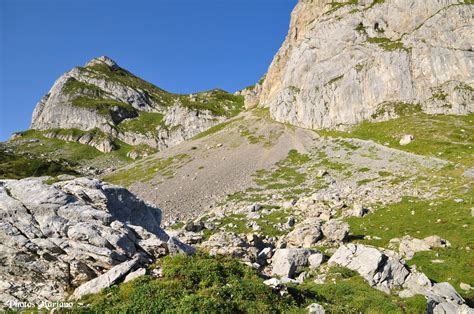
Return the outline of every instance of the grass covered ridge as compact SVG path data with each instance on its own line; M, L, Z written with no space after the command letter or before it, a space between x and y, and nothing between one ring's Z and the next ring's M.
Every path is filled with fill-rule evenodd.
M422 113L418 113L383 122L363 122L356 126L350 132L344 132L325 130L318 130L317 134L333 137L356 138L367 140L372 140L380 144L421 155L440 158L460 164L466 167L470 167L474 166L474 158L472 157L474 153L474 114L470 114L465 116L441 115L430 115ZM414 141L408 145L402 146L398 143L404 134L410 134L414 135Z
M214 115L231 117L243 110L244 104L244 97L231 94L225 91L219 89L215 89L205 92L188 95L171 93L159 88L152 84L134 75L121 67L113 68L105 64L96 64L83 68L78 69L90 76L115 82L122 84L145 93L155 103L160 106L169 107L178 104L191 109L199 111L208 110Z
M69 174L73 175L77 174L74 170L69 167L66 161L62 160L51 160L33 156L26 154L15 154L10 152L6 152L0 145L0 179L19 179L28 177L51 176L56 176L62 174Z

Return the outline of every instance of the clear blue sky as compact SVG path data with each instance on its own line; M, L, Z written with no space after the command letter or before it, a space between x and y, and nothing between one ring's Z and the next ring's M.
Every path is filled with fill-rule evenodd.
M157 0L153 1L71 0L0 0L0 140L6 140L12 132L24 130L29 127L32 112L39 99L45 94L60 75L75 66L84 64L93 57L108 55L124 68L164 89L179 93L188 93L206 90L218 87L232 92L255 83L265 72L287 33L291 11L298 0Z

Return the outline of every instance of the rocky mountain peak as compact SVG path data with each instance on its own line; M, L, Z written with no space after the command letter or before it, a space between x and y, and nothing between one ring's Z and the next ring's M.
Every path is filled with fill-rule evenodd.
M103 152L109 152L120 148L118 141L134 147L147 153L175 145L202 132L236 114L243 108L243 98L217 89L208 92L185 95L170 93L134 75L127 70L122 68L113 60L105 55L89 61L84 67L77 67L67 72L58 78L50 90L37 105L33 113L31 128L42 132L43 136L90 145ZM137 154L128 153L135 158Z
M95 65L99 65L104 64L111 68L119 68L118 64L113 60L110 58L106 56L102 56L95 58L86 63L85 67L91 67Z

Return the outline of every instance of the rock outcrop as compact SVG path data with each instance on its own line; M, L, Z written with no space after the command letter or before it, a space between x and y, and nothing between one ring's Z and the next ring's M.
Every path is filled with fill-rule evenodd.
M474 7L470 1L458 0L431 1L415 0L356 1L300 0L293 12L288 36L273 61L263 81L252 88L241 92L246 97L247 107L258 104L269 108L272 117L278 121L308 128L331 128L355 124L364 120L384 120L395 117L402 111L422 110L434 114L466 114L474 111L474 25L473 21Z
M396 289L404 289L398 294L402 297L409 297L418 294L424 295L428 300L428 312L440 313L472 313L472 310L466 305L464 300L449 283L445 282L441 283L432 283L424 274L412 269L408 268L398 254L389 250L382 251L373 247L357 244L348 244L340 247L328 261L329 265L339 265L358 272L372 286L387 293L391 293Z
M70 289L86 284L76 294L77 298L85 291L95 291L115 282L140 265L147 264L169 252L169 236L160 228L161 216L160 210L145 203L123 188L105 183L95 179L81 178L66 181L51 183L47 177L16 180L0 180L0 302L4 303L21 301L38 302L46 300L65 300ZM177 246L174 239L173 251L185 246L181 243Z
M189 95L181 95L169 93L135 76L107 57L100 57L90 61L83 67L77 67L62 75L55 83L47 95L42 98L33 112L31 128L42 131L49 130L48 136L70 141L75 141L93 146L104 152L112 151L115 147L112 140L117 139L131 145L147 145L153 148L161 149L176 145L183 141L196 135L238 113L243 105L243 97L232 95L217 89L206 92ZM75 136L66 136L57 130L72 130L81 130L84 134L76 132Z

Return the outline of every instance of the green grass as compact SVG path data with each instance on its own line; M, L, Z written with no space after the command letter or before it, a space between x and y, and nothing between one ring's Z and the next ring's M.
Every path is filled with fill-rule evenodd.
M238 120L240 120L244 118L240 118L236 119L230 120L214 126L205 131L200 133L192 138L192 140L195 140L206 137L212 134L214 134L224 129L229 125Z
M218 222L218 226L221 227L225 228L225 230L230 232L234 232L238 234L245 234L251 232L250 228L246 226L246 222L245 215L239 214L233 214L223 218L223 219ZM230 227L229 224L232 225L236 225L231 227Z
M72 99L72 105L79 107L90 109L97 111L99 114L107 116L111 114L111 107L118 107L126 112L131 113L137 113L134 107L129 104L122 102L110 99L100 98L93 98L86 96L80 96Z
M328 11L324 13L324 15L328 15L333 13L340 9L341 8L349 5L353 5L358 4L358 0L339 1L335 1L334 0L328 4L331 6L331 9Z
M181 95L179 96L182 104L186 107L196 110L206 110L210 111L214 115L221 116L232 117L236 115L242 111L244 107L244 97L231 94L219 89L215 89L211 91L194 94L195 100L192 100L189 96Z
M142 155L148 155L157 151L145 145L139 145L135 146L129 145L117 139L113 141L117 149L109 153L103 153L91 146L78 143L79 142L68 142L54 138L48 138L43 135L46 133L53 133L58 135L78 137L92 133L95 139L100 139L107 136L99 130L82 131L77 129L52 129L44 131L30 130L23 132L19 132L21 137L4 144L5 148L12 150L16 155L26 155L30 158L58 161L61 163L67 163L68 169L73 169L84 166L92 166L99 169L108 168L112 165L118 167L129 163L132 160L126 155L130 152L135 151Z
M474 302L474 292L467 293L459 290L459 282L465 282L470 283L474 282L474 252L464 249L467 247L474 248L474 227L470 209L474 206L474 191L472 187L467 191L463 188L457 189L453 185L454 194L448 198L433 200L423 200L415 198L405 198L399 203L379 207L375 212L363 218L347 218L352 234L360 236L366 235L377 236L381 238L380 240L360 240L360 242L378 246L388 246L390 239L410 235L417 238L422 238L433 235L437 235L451 242L452 247L438 249L427 252L418 252L409 264L417 264L417 269L425 273L432 280L439 281L448 281L467 299ZM457 203L453 202L454 197L464 198L464 203ZM440 259L445 262L441 264L432 263L433 259Z
M311 160L310 156L306 154L302 154L295 150L290 150L286 158L276 163L274 167L268 170L264 169L257 170L253 177L257 188L250 188L244 191L240 191L227 196L227 201L231 201L236 203L243 202L261 202L270 200L275 193L282 193L283 198L287 199L291 199L298 195L309 193L313 190L307 185L307 173L305 169Z
M400 40L394 41L390 40L389 38L383 37L371 37L367 39L367 43L372 43L377 44L382 48L387 51L389 51L402 50L406 52L410 52L412 48L406 48Z
M75 128L70 129L66 129L52 128L54 129L49 129L45 131L43 131L43 134L48 133L48 134L52 134L56 136L61 136L68 137L77 138L77 139L84 136L89 135L95 140L99 141L100 140L108 138L108 135L107 135L99 129L97 128L91 130L85 131Z
M87 94L99 97L106 95L107 93L104 91L99 87L98 86L83 82L79 81L74 78L70 77L65 83L63 88L63 92L67 94Z
M16 154L5 152L0 146L0 179L19 179L28 177L51 176L56 176L62 174L78 175L71 167L70 168L64 160L50 160L36 157L26 154Z
M264 285L256 271L234 259L219 256L214 258L200 252L191 257L180 255L161 259L158 263L163 270L163 278L157 279L147 276L143 276L128 283L106 289L99 294L85 296L81 300L87 307L77 305L73 312L82 313L243 313L307 313L306 307L312 303L321 303L328 313L424 313L427 301L421 296L406 299L402 299L388 295L370 287L362 278L339 268L333 274L341 270L345 275L343 278L337 277L337 284L330 283L318 285L309 281L299 286L288 285L288 294L282 296L278 291Z
M298 187L306 181L306 173L300 170L306 163L310 161L310 157L308 155L302 154L295 150L290 150L287 157L283 160L277 163L275 168L271 170L258 170L256 174L254 175L256 184L266 190L271 190Z
M148 96L160 105L169 106L173 104L174 98L171 94L140 78L134 75L128 71L124 69L120 68L112 68L104 64L97 64L84 68L78 68L82 71L86 71L89 75L115 82L123 84L135 89L144 91Z
M128 132L133 132L138 133L145 134L156 131L157 128L164 125L163 118L163 114L158 113L144 112L140 112L137 118L128 119L119 124L118 128L123 131Z
M195 312L208 313L242 313L247 312L262 313L294 311L298 309L298 303L293 296L281 297L278 292L264 285L263 280L258 277L255 271L241 264L236 260L220 257L215 258L199 253L192 257L187 257L182 255L171 258L167 257L160 261L163 268L163 279L154 279L149 276L142 277L129 283L107 289L102 294L89 296L80 301L91 305L87 308L80 308L74 309L79 313L102 313L106 312L113 313L191 313Z
M341 75L337 77L332 79L324 85L327 85L325 86L333 84L340 80L345 76L343 75Z
M399 102L387 102L378 107L376 111L371 117L375 119L382 116L387 113L393 113L398 117L405 116L409 116L418 114L422 112L422 108L419 104L415 104Z
M378 123L363 122L356 126L349 132L343 132L323 130L317 132L322 135L331 136L336 136L350 138L357 138L365 140L372 140L380 144L388 143L390 147L426 156L435 157L458 163L466 167L470 167L474 166L474 114L463 116L441 115L429 115L420 113ZM413 142L408 145L404 146L399 145L399 140L405 134L412 134L415 138Z
M178 155L164 159L161 158L157 159L146 159L139 162L132 168L127 168L121 169L103 177L103 180L119 185L125 186L129 186L137 182L149 182L157 176L167 179L174 178L175 170L190 161L190 156L186 154L178 154Z
M284 224L288 221L289 214L281 210L277 210L279 211L274 211L269 214L265 215L260 218L256 220L257 224L261 227L260 233L270 237L277 236L281 236L289 232L287 231L281 231L274 227L274 225L280 223Z
M38 156L39 155L46 155L52 158L61 158L73 163L77 163L83 160L91 160L104 154L90 146L74 142L67 142L57 139L44 137L43 132L34 130L30 130L23 132L19 132L22 136L7 145L20 154L27 153ZM52 132L69 133L78 135L84 131L72 130L53 129ZM38 140L38 142L32 143L24 142L33 139Z
M123 84L135 89L142 91L156 103L162 106L168 107L180 102L184 106L194 110L208 110L214 115L230 117L234 116L244 109L244 97L231 94L219 89L193 94L191 98L190 95L183 95L171 93L159 88L152 84L141 79L124 69L120 68L112 68L104 64L97 64L84 68L78 68L82 71L86 71L89 75L116 82Z

